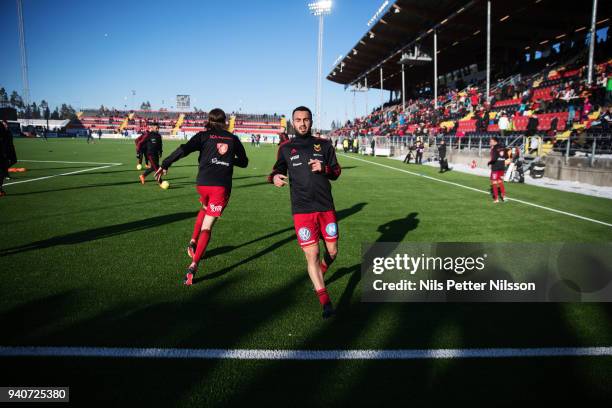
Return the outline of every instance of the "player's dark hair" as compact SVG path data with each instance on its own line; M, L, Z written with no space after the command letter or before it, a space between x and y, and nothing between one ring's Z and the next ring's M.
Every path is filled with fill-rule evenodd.
M210 111L208 115L208 128L224 128L226 123L226 115L223 110L219 108L215 108Z
M295 112L300 111L304 111L309 113L311 120L312 118L312 114L311 110L307 107L303 106L298 106L300 107L295 108L292 113L292 119Z
M160 127L160 124L157 122L155 122L150 125L153 127Z
M489 139L496 141L494 142L499 143L499 138L495 136L493 136Z

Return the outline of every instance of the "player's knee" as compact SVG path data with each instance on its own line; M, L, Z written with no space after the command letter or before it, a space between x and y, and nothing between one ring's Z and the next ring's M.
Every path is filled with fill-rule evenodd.
M319 251L318 247L313 245L314 246L304 247L303 250L306 258L308 262L314 262L318 260L319 256Z
M334 248L328 248L327 251L328 255L333 259L336 258L338 251L337 247L332 247Z

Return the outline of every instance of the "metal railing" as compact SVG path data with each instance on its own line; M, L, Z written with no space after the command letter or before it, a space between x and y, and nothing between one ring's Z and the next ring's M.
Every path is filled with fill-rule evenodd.
M503 145L509 148L519 147L525 156L540 157L550 153L562 154L566 161L571 157L582 156L591 158L591 165L595 156L612 155L612 132L596 133L573 135L566 139L556 141L552 137L534 136L526 136L522 134L516 134L497 137ZM405 154L419 142L423 142L426 151L434 151L443 139L449 151L458 150L478 151L478 157L488 154L491 134L469 135L461 137L440 134L435 135L378 136L360 136L358 146L361 153L370 152L371 143L374 138L377 154L395 156ZM537 145L531 143L533 137L537 139ZM342 137L337 145L342 146Z

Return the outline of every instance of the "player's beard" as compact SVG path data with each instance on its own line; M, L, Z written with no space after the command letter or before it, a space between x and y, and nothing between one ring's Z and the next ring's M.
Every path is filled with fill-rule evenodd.
M300 132L296 127L295 132L296 130L296 136L301 137L310 137L311 135L311 129L308 129L305 134L300 133Z

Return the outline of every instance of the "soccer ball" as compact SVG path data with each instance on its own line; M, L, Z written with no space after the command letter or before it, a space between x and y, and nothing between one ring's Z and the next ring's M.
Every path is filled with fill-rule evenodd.
M161 188L165 190L167 190L168 189L170 185L168 181L163 181L160 185Z
M142 169L142 165L140 164L139 164L136 166L137 170L141 170Z

